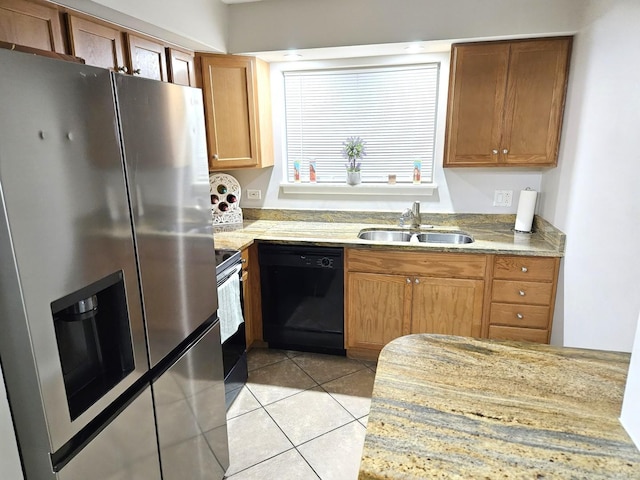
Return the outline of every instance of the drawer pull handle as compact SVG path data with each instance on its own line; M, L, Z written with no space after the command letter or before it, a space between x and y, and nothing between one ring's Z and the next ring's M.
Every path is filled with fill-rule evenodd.
M524 318L524 315L520 313L518 313L517 312L516 317L521 320L522 319Z
M521 296L525 296L525 291L521 290L519 290L519 295Z
M522 272L524 273L528 272L528 268L525 266L524 265L521 269Z

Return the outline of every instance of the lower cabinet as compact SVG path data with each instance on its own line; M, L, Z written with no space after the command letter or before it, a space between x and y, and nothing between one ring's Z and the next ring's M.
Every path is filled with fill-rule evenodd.
M550 338L560 258L509 256L494 256L493 261L493 271L490 298L486 301L490 303L487 336L489 338L548 343Z
M412 333L431 333L480 337L482 332L483 303L487 257L483 255L381 251L346 249L347 264L345 346L351 356L375 357L386 343L400 336Z
M375 358L386 344L397 337L414 333L428 333L549 343L560 259L548 257L416 252L347 248L346 252L345 331L345 347L351 357Z
M411 311L411 284L406 283L405 277L400 275L389 275L373 273L349 272L347 276L346 290L347 294L345 303L346 313L345 337L346 349L364 349L378 351L388 342L409 332L409 326Z
M264 346L262 327L261 297L260 276L257 245L258 244L254 243L241 250L242 259L243 303L243 312L245 320L245 329L247 349L257 345Z
M481 336L484 280L445 278L416 277L412 286L412 304L410 333L433 333L477 337Z

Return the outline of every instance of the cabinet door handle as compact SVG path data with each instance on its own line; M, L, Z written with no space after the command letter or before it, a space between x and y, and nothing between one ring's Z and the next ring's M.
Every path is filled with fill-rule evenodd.
M527 273L528 272L528 268L525 266L524 265L521 269L521 270L523 273Z
M127 73L128 71L127 67L125 66L119 66L121 67L116 66L116 71L124 73Z
M139 75L141 72L141 71L139 68L134 70L131 72L135 75Z
M493 149L492 152L492 154L496 155L500 152L496 149Z
M212 158L215 160L218 160L219 156L218 158L218 154L214 154L213 156L212 154Z
M517 313L516 316L518 319L523 319L524 317L524 315L520 313Z
M503 149L502 152L503 154L507 154L508 153L508 149Z
M414 282L416 283L414 284L419 284L420 282L418 278L416 278Z
M410 278L406 278L406 282L407 284L411 284L411 280Z
M525 291L521 290L519 290L519 295L521 296L525 296Z

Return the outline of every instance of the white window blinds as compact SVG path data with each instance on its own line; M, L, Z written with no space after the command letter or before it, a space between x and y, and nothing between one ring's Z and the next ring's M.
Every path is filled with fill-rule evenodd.
M302 182L309 179L309 161L316 161L317 182L341 183L345 181L345 165L347 161L341 154L343 142L349 137L361 137L366 143L366 156L361 160L362 182L386 182L389 174L396 174L397 182L412 182L415 159L422 163L421 182L432 183L438 76L439 63L414 66L372 68L352 70L297 71L285 72L286 132L287 176L289 182L293 182L294 161L299 161Z

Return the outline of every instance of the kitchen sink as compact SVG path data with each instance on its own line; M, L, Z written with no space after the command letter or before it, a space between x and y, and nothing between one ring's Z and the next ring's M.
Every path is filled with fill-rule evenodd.
M406 231L378 229L376 230L361 230L358 235L358 238L366 240L390 242L398 242L450 244L468 244L474 241L471 235L461 232L438 232L434 231L417 233Z
M420 243L432 243L455 244L463 244L472 243L473 239L470 235L460 232L429 232L425 233L419 233L414 235Z
M413 234L407 231L389 230L363 230L359 232L358 237L361 239L379 241L394 241L409 242L411 239L412 235Z

